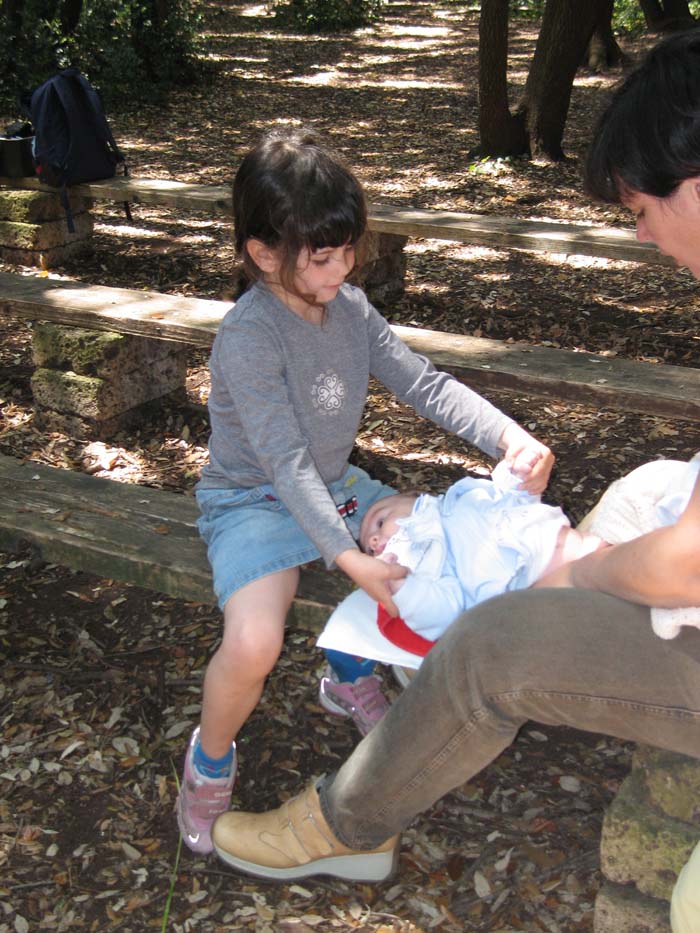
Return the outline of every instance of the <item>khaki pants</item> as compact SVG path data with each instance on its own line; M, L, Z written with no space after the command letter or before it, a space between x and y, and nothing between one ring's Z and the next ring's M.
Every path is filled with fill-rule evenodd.
M671 925L673 933L698 933L700 929L700 844L698 844L680 874L673 891L671 902Z
M530 589L509 593L480 604L456 621L428 654L413 681L335 775L327 778L318 786L323 812L338 839L351 848L366 849L378 846L442 796L476 775L508 747L525 721L568 726L671 750L700 759L700 630L693 628L668 641L652 633L649 610L601 593L572 589Z

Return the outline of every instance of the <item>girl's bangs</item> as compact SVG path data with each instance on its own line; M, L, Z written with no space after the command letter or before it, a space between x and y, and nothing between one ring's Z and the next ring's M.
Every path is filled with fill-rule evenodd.
M325 248L336 248L348 243L354 245L361 239L366 227L366 216L363 208L356 205L348 205L345 209L339 204L336 209L329 212L322 218L317 216L309 219L309 223L306 234L303 239L308 248L313 251Z

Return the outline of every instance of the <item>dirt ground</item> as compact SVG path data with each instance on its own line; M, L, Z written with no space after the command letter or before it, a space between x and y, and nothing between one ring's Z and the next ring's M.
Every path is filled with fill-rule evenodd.
M491 767L417 819L404 835L398 878L375 887L324 880L276 887L236 876L212 859L178 851L173 807L186 739L198 717L202 674L221 629L217 611L44 564L29 552L0 555L0 658L0 933L40 930L306 931L513 931L590 932L599 875L598 844L602 815L629 766L631 746L610 738L530 725ZM180 91L167 109L112 116L114 134L127 153L133 175L217 184L228 182L246 145L269 123L311 123L345 153L367 185L371 200L397 204L611 224L629 223L623 212L590 204L580 186L580 161L597 111L618 75L578 74L564 143L569 159L563 164L497 162L471 166L466 153L476 145L476 13L459 2L389 3L383 22L352 37L303 38L278 32L260 3L206 3L206 49L221 69L212 85ZM697 286L687 272L549 254L531 254L417 240L409 243L406 297L383 313L396 323L697 367ZM191 352L187 403L170 403L128 433L85 441L41 429L33 420L29 327L9 317L0 322L1 453L190 494L206 454L206 354ZM315 700L321 660L312 632L295 629L240 742L241 770L233 805L263 810L298 790L309 777L336 768L358 741L351 725L327 718ZM687 458L700 448L698 425L493 392L489 397L554 448L558 461L547 496L579 521L611 480L649 458ZM97 204L94 253L50 273L91 282L211 297L228 297L233 253L228 225L212 218L137 207L130 225L117 205ZM369 402L355 458L387 482L440 490L467 470L490 466L486 458L415 417L377 388ZM535 24L513 23L510 66L515 100L536 35ZM632 57L651 40L624 44Z

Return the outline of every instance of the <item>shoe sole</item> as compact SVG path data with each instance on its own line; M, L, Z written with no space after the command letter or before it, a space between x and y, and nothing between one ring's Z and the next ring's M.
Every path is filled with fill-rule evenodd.
M407 688L418 671L403 667L399 665L392 665L392 672L397 683L403 689Z
M394 850L381 853L341 856L315 860L304 865L299 865L288 868L277 868L265 866L250 862L232 855L214 844L214 850L220 859L231 867L246 874L260 878L283 881L299 880L318 875L329 875L343 880L363 882L381 882L391 879L396 873L398 865L398 845Z
M176 812L178 828L184 845L193 852L200 855L206 855L212 852L214 848L210 833L203 831L197 834L195 838L189 831L186 826L182 813L181 797L178 795Z

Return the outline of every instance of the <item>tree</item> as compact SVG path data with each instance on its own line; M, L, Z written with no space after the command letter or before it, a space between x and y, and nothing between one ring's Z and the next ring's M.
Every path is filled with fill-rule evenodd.
M624 62L624 57L615 39L611 25L614 0L546 0L541 27L522 97L514 111L509 108L507 74L509 0L482 0L479 39L479 120L480 142L478 154L484 156L526 155L555 160L564 158L561 146L574 78L579 65L584 62L597 71ZM687 25L689 14L687 0L638 0L658 22Z
M614 0L607 0L600 12L600 16L591 38L585 58L588 67L595 72L601 72L613 67L624 63L626 59L616 39L613 31L612 22L614 7Z
M648 29L654 32L685 28L695 25L696 21L690 12L687 0L639 0L639 4L643 12Z

